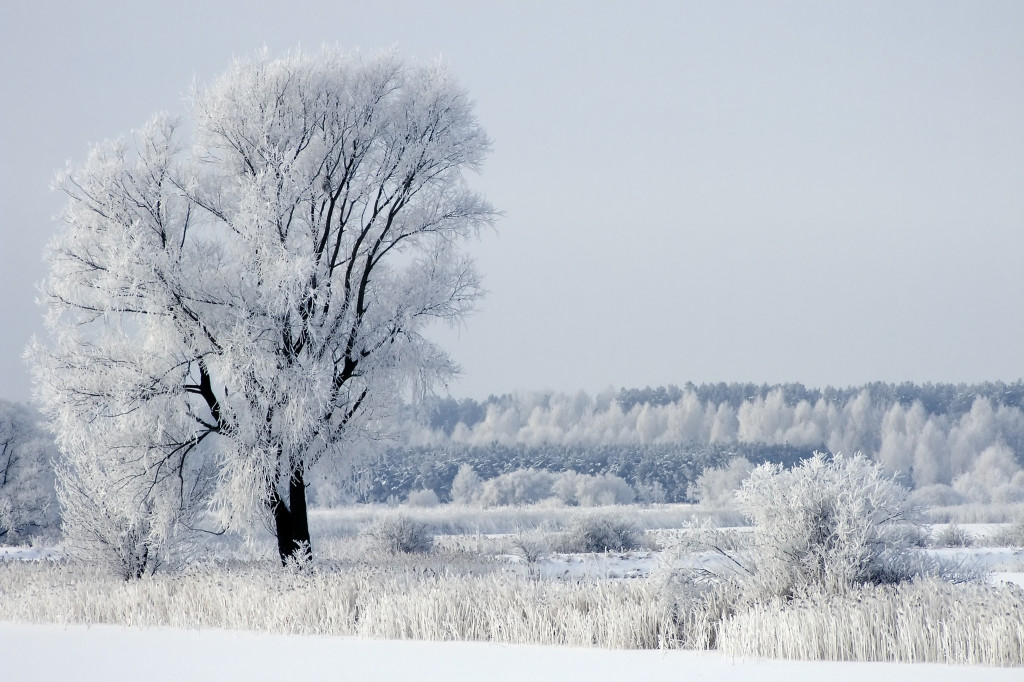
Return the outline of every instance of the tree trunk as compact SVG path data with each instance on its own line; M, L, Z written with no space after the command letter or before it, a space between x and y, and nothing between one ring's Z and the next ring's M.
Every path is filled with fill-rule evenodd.
M303 470L299 467L292 474L289 484L289 501L286 505L276 488L273 493L272 509L277 537L279 554L283 566L290 558L303 559L306 552L311 552L311 547L308 523L307 508Z

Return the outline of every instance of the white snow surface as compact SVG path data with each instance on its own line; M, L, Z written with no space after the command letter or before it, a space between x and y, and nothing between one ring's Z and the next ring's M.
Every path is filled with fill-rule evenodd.
M1020 680L1021 669L953 666L933 664L845 663L729 659L716 652L672 651L632 651L529 646L513 646L465 642L382 641L314 636L285 636L211 630L142 629L111 626L61 626L0 623L0 680L38 681L78 681L144 679L148 682L226 680L257 681L291 679L326 680L492 681L531 682L578 680L597 682L604 680L756 680L760 682L840 682L862 680L877 682L958 682L974 680Z

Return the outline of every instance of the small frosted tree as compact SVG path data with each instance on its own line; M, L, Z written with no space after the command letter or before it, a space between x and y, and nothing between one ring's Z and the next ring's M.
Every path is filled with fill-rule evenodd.
M321 53L239 61L209 87L193 92L189 126L163 115L155 118L130 138L96 145L85 164L63 174L58 184L68 197L63 230L49 246L50 275L44 287L54 345L33 347L40 396L66 456L63 488L93 501L120 495L118 509L162 522L142 524L147 535L173 517L187 517L207 501L229 523L270 516L282 561L309 550L305 486L310 468L344 460L347 445L376 432L399 396L446 378L456 370L446 353L423 336L424 327L438 320L456 323L472 309L480 294L477 274L460 247L494 218L491 207L465 185L463 172L478 169L489 146L465 92L438 66L410 66L391 53L364 58L329 48Z
M205 444L186 442L173 445L174 439L166 436L158 441L150 430L155 425L144 410L139 410L139 418L99 419L62 436L61 445L64 455L57 462L57 494L63 515L64 549L70 556L101 564L126 580L138 578L188 559L193 545L193 531L199 524L216 478L212 458Z
M450 494L452 502L459 504L471 504L477 502L481 493L482 487L481 479L470 464L461 464L453 480Z
M40 427L41 415L26 405L0 399L0 544L15 544L31 538L56 532L59 521L53 470L51 461L56 451L51 437Z

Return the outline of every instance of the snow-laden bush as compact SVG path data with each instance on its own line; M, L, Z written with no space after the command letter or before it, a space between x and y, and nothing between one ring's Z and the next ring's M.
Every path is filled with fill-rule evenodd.
M1011 504L1024 502L1024 483L1019 484L1011 483L1007 483L997 486L992 490L991 497L992 502L996 504ZM1022 477L1018 475L1014 479L1019 481Z
M752 567L745 580L748 593L786 597L813 587L839 594L856 585L897 583L927 571L926 562L916 548L921 543L921 530L908 499L909 491L884 474L881 466L860 455L828 457L820 452L790 470L768 463L755 468L736 496L754 526Z
M430 489L425 489L410 492L407 497L406 504L411 507L424 508L429 508L438 506L440 502L436 493Z
M542 557L550 551L550 540L547 533L539 529L530 532L520 531L513 535L510 541L511 547L515 553L519 556L531 567L537 563Z
M425 553L432 550L434 543L434 535L426 524L414 520L402 514L384 517L365 530L363 534L370 542L371 548L386 554L400 554Z
M938 532L934 539L934 545L937 547L967 547L973 545L975 541L974 537L959 525L952 523L947 525Z
M574 506L602 506L632 503L636 497L635 490L622 478L612 474L592 475L582 474L570 470L556 475L553 485L553 493L564 504Z
M702 474L688 488L687 493L689 498L706 506L718 508L732 506L735 502L735 494L754 467L754 464L744 457L733 458L726 466L720 468L714 467L705 468Z
M528 504L535 503L552 497L552 487L554 480L554 475L547 471L530 468L513 471L488 480L483 484L478 503L485 507Z
M1019 519L999 529L987 538L987 542L990 546L1013 547L1024 547L1024 514Z
M190 528L195 519L194 510L184 509L168 499L168 495L145 495L129 485L116 485L108 474L97 469L85 474L65 461L58 466L58 496L63 512L64 549L71 558L100 566L126 580L137 579L168 567L182 565L190 556L194 540Z
M569 527L563 538L562 550L566 552L583 553L632 550L640 548L642 534L633 522L625 518L604 514L599 515L582 515L574 517L570 522Z
M61 508L65 550L72 558L105 566L114 573L127 580L182 565L191 559L197 533L215 480L211 454L203 441L178 442L178 459L171 465L146 445L147 431L154 426L146 418L136 418L130 413L115 422L99 419L75 432L66 432L57 440L62 454L55 464L57 495ZM178 433L169 422L159 424L165 442L177 442Z
M933 507L957 505L964 503L965 499L963 495L955 490L952 486L945 484L934 484L913 490L909 498L912 504L919 507Z

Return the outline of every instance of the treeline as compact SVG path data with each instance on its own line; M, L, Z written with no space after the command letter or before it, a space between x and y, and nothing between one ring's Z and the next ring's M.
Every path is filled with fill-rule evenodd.
M614 400L624 412L643 405L662 406L678 403L691 393L702 403L726 404L736 410L745 402L766 398L773 393L780 393L787 404L826 402L832 405L844 405L864 392L873 405L887 408L899 403L906 408L918 402L928 414L959 417L968 412L977 398L987 398L993 405L1024 408L1024 380L1012 383L988 382L974 384L926 383L922 384L873 382L860 386L840 388L809 388L800 383L763 384L732 382L696 384L688 382L681 388L676 385L619 389L611 399L607 393L595 397L598 403ZM450 435L458 423L471 427L485 419L489 406L506 406L523 400L523 396L504 394L477 401L471 398L456 399L451 397L435 398L427 402L423 411L431 427ZM543 402L556 394L533 394L533 399Z
M519 471L531 469L559 473L571 471L592 476L609 475L624 479L633 489L640 502L686 502L692 485L706 468L719 467L738 457L781 463L788 467L813 455L813 449L781 445L747 444L692 444L567 446L561 445L541 447L496 444L489 446L455 444L440 449L428 446L398 447L368 456L350 470L344 480L323 478L314 482L314 493L319 504L335 504L341 502L400 502L416 491L433 490L441 502L449 502L454 480L461 466L468 464L482 481Z
M491 397L485 401L438 399L405 410L386 430L394 434L389 446L376 445L359 454L352 448L341 469L310 471L311 495L319 503L404 501L410 493L430 490L442 501L449 501L453 482L461 466L468 466L483 481L525 470L619 477L632 487L639 501L678 502L693 500L694 483L706 468L722 468L740 457L754 464L770 461L790 465L818 451L866 454L909 487L927 491L935 503L1024 501L1024 382L969 385L875 383L848 389L809 389L801 385L712 384L614 390L595 394L527 393ZM0 401L0 544L31 534L39 516L51 526L56 507L49 461L54 446L29 408Z
M426 488L445 500L458 465L470 463L483 479L525 468L622 476L642 499L684 500L695 476L706 466L720 466L731 457L743 457L752 462L789 461L819 451L865 454L911 488L936 488L938 499L982 501L1024 501L1024 382L971 384L872 384L851 388L808 389L802 385L708 384L608 391L597 394L526 393L490 397L486 401L438 399L420 407L418 419L410 417L401 429L400 444L365 466L357 489L360 499L381 501Z

